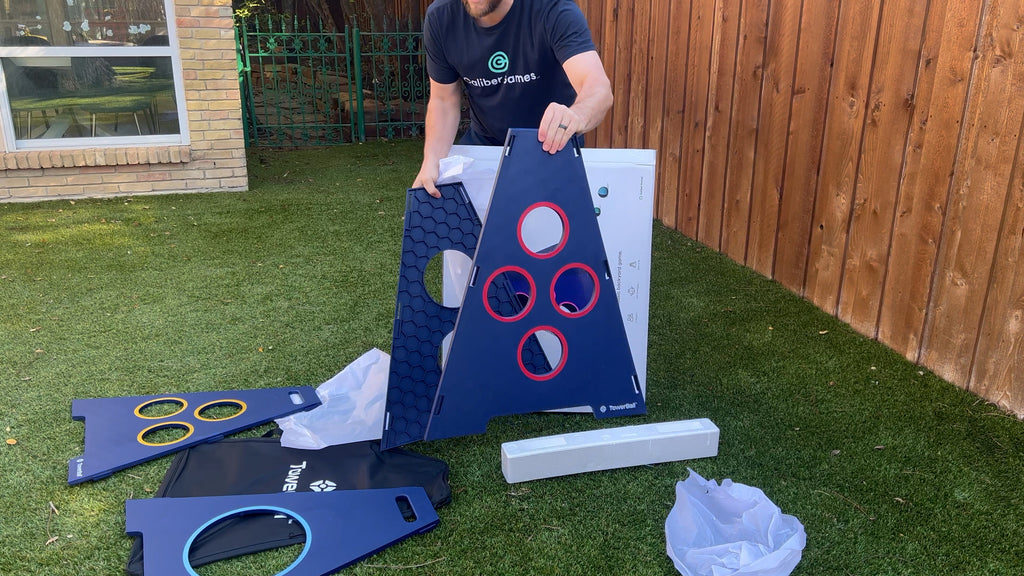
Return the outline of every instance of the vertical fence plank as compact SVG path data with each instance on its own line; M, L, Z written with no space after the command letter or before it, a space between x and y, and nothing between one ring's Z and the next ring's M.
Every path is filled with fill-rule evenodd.
M671 2L669 21L669 54L667 64L667 72L668 80L666 89L664 130L662 136L661 151L657 168L659 184L656 207L656 215L668 227L676 228L676 207L680 192L679 181L679 169L682 158L680 149L683 126L685 79L687 55L686 51L689 41L689 26L690 0Z
M709 89L709 66L714 19L714 0L691 0L690 35L687 52L685 100L682 136L678 202L676 208L676 228L692 238L696 238L701 192L700 186L704 152L706 118Z
M667 80L667 69L669 42L669 26L670 0L653 0L650 21L650 46L648 59L647 100L645 109L646 119L645 124L647 128L644 139L644 148L659 149L664 128L664 124Z
M602 9L601 16L601 43L597 45L602 58L607 76L614 86L616 67L616 46L618 42L616 23L619 10L618 6L619 0L604 0L600 5ZM616 101L604 120L595 130L596 147L610 148L612 144L612 138L615 108L622 105Z
M946 223L940 246L939 264L923 341L922 362L945 379L963 385L967 383L977 341L995 254L996 238L1008 194L1010 173L1021 116L1024 112L1024 58L1019 54L1024 47L1024 6L1019 0L991 0L986 14L980 54L972 83L963 144L957 161Z
M932 0L919 65L920 71L915 94L915 113L906 152L907 158L896 214L891 254L888 263L879 321L878 338L911 361L917 360L936 257L960 132L981 12L985 0Z
M613 106L612 113L612 136L611 147L616 148L623 148L628 146L629 114L630 110L629 105L634 75L630 69L633 49L633 6L618 2L615 21L615 74L612 80L613 93L616 102Z
M600 53L603 40L603 20L604 0L579 0L577 2L587 21L591 32L592 40Z
M704 158L701 179L702 198L698 228L698 238L702 243L721 251L722 220L724 208L724 193L729 147L729 137L732 109L739 30L741 0L718 0L715 4L715 19L710 68L710 91L708 101L707 125L705 129Z
M729 141L728 173L726 179L722 231L722 251L734 260L744 263L750 212L751 184L753 173L755 144L757 138L765 44L767 33L769 0L744 0L741 10L740 23L740 36L736 67L736 81Z
M853 196L864 122L865 108L875 45L881 0L844 2L840 11L834 69L830 91L820 178L816 198L805 295L826 312L836 312Z
M1005 409L1024 415L1024 319L1024 199L1024 121L1017 130L1017 150L1003 224L1000 231L991 290L987 303L977 350L977 360L968 388L973 392L994 402ZM1023 60L1018 52L1016 60Z
M880 302L890 247L895 206L905 155L905 146L915 103L914 92L928 2L917 0L887 0L883 8L862 144L854 196L854 203L839 302L839 316L859 332L873 338L876 334Z
M786 136L790 120L795 65L803 0L773 0L771 4L761 97L761 110L755 156L751 201L751 211L746 261L748 266L766 276L771 276L774 255L787 147L789 140Z
M606 51L604 45L604 28L605 20L604 15L605 5L614 0L579 0L579 5L589 25L592 39L605 67L605 71L611 79L612 73L611 64L606 56ZM601 124L586 135L586 146L591 147L606 147L607 143L602 140L604 129L610 136L610 114L607 114Z
M835 43L836 26L841 0L805 0L801 19L797 66L793 89L792 113L787 136L789 140L784 179L785 185L780 202L780 212L773 277L790 290L802 295L813 214L823 141L828 89L832 75L832 60Z
M633 27L633 51L630 64L631 78L646 79L642 82L634 82L628 104L628 122L627 147L635 149L643 147L647 130L646 124L646 106L648 98L648 92L651 88L646 80L650 78L647 67L648 62L651 21L650 17L652 0L635 0L634 4Z

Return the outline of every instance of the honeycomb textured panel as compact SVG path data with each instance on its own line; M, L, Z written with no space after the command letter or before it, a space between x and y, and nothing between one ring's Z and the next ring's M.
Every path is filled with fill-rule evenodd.
M432 197L422 188L409 189L407 195L401 261L398 281L384 428L381 442L382 448L387 449L423 439L441 374L439 351L444 337L454 329L458 309L443 306L430 295L424 282L427 265L434 256L448 250L457 250L472 259L481 229L481 223L461 183L440 185L441 198Z

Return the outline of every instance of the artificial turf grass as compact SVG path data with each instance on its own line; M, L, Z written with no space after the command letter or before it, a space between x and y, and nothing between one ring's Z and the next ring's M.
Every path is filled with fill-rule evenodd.
M807 527L808 544L796 574L1019 574L1024 467L1022 423L907 362L771 282L655 223L648 381L648 416L599 421L588 415L534 414L497 418L484 435L413 444L412 449L447 460L452 468L453 503L440 511L441 526L344 571L353 574L395 573L393 566L427 565L408 572L436 574L674 574L664 550L663 523L674 498L674 484L692 467L706 477L756 485ZM68 418L71 398L321 383L371 347L389 348L405 188L418 167L419 143L401 142L299 152L258 151L250 159L252 192L0 206L0 431L20 441L14 446L0 445L0 535L7 549L0 556L0 574L118 574L127 556L122 501L156 489L170 459L147 462L97 482L66 487L66 459L82 453L82 425ZM585 429L707 416L722 429L719 457L506 485L501 475L498 450L503 441ZM292 548L201 568L203 576L254 574L258 568L283 567L296 552ZM61 513L47 511L51 500Z

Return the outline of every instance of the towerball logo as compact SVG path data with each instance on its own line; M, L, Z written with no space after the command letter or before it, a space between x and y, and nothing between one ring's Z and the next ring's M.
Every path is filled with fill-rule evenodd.
M493 72L499 74L506 72L509 67L509 62L508 55L502 51L497 51L488 59L488 68Z
M336 484L329 480L318 480L310 483L310 489L315 492L328 492L332 491L336 489Z

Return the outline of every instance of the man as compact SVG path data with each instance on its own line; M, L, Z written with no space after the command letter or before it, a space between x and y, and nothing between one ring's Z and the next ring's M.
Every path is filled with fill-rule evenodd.
M423 27L431 92L426 113L426 138L422 165L412 187L424 187L432 196L439 197L436 186L440 160L447 155L458 131L462 90L465 86L470 106L471 124L459 143L473 145L503 145L507 129L538 126L538 138L546 152L559 152L572 137L597 127L612 104L611 86L593 42L583 13L572 0L460 0L435 0L427 9Z

